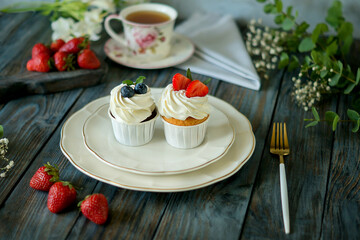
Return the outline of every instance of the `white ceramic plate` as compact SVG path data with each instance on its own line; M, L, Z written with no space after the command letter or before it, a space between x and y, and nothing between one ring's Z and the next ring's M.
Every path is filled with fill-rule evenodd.
M250 158L255 148L255 139L251 125L247 118L226 102L215 97L209 96L209 101L211 105L221 110L225 113L234 129L236 134L234 143L225 156L216 162L198 170L182 174L162 175L142 175L128 172L112 167L95 157L83 144L82 127L87 118L97 110L101 106L109 102L109 96L95 100L80 110L72 115L64 124L61 132L60 147L62 151L75 168L87 175L98 180L115 186L133 190L157 192L174 192L198 189L223 180L235 174ZM153 88L152 93L160 93L162 89Z
M195 48L192 42L187 38L179 34L174 33L172 41L173 45L172 45L170 53L168 57L158 60L146 61L135 56L128 54L126 47L117 42L111 38L105 43L104 48L105 54L111 59L119 64L133 68L142 69L157 69L170 67L184 62L190 58L194 53Z
M162 121L158 118L155 124L155 130L153 138L150 142L142 146L136 147L131 147L123 145L117 142L114 136L111 121L108 116L108 112L109 104L105 104L95 111L85 122L83 128L83 134L85 146L98 158L108 164L119 169L140 174L152 174L156 175L185 173L186 172L193 171L213 163L223 157L230 148L234 141L235 135L226 115L219 110L213 107L209 119L207 131L205 138L202 144L195 148L189 149L179 149L167 144L164 134L164 127ZM153 94L156 103L161 94Z

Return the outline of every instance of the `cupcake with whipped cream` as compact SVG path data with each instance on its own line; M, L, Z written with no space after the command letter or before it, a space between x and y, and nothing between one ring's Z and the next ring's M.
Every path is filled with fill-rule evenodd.
M151 90L142 80L146 78L141 75L134 83L130 80L122 81L124 82L111 90L110 103L108 114L111 120L115 138L120 143L129 146L138 146L143 145L151 141L154 133L154 126L158 113L155 103L151 94Z
M158 108L164 124L165 137L169 144L177 148L192 148L196 147L202 143L206 134L206 130L210 112L210 107L207 95L209 91L207 85L198 80L192 80L190 71L189 69L186 77L178 73L174 75L171 83L163 91L158 103Z

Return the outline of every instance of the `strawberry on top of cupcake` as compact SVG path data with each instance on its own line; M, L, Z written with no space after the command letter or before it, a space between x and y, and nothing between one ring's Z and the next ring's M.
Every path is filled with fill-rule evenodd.
M163 119L168 122L175 125L186 126L196 125L205 121L209 117L210 107L207 96L209 90L206 85L208 81L204 83L198 80L192 80L190 69L188 69L187 76L178 73L173 76L172 83L165 88L159 100L159 111Z

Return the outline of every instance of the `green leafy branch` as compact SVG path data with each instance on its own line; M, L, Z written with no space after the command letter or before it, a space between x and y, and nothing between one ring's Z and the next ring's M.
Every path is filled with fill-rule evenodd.
M3 127L4 126L0 125L0 138L2 138L4 133Z
M335 131L338 122L355 122L354 132L358 132L358 121L356 117L360 109L360 96L359 92L360 88L360 67L355 71L352 70L350 65L346 63L346 58L351 48L353 41L353 25L344 18L342 12L342 4L339 0L335 0L328 10L325 22L317 24L312 32L308 32L309 24L306 22L297 23L298 12L293 10L293 6L284 7L281 0L256 0L259 2L265 3L264 8L265 13L275 15L274 22L286 33L280 42L285 51L281 53L278 68L287 68L290 72L299 68L299 79L293 79L297 88L303 96L295 96L300 94L298 93L293 94L297 99L301 99L303 108L306 110L313 105L315 101L320 101L322 94L337 94L341 93L352 96L353 102L351 105L354 110L350 109L348 111L349 120L341 120L335 112L328 111L323 121L316 117L307 127L314 126L321 121L331 122ZM324 35L329 32L332 27L336 34L332 36ZM317 88L315 92L310 93L306 95L305 91L311 91L311 88ZM302 85L303 80L313 82L307 85ZM298 57L299 54L304 54L301 62ZM306 104L309 99L312 100Z
M335 131L339 122L350 122L354 125L352 129L352 132L358 132L360 127L360 114L358 113L354 110L348 109L347 112L347 116L350 118L347 120L342 120L338 114L332 111L327 111L325 114L325 119L320 119L320 117L316 109L313 106L312 110L312 114L313 112L314 119L303 119L306 121L312 121L304 127L306 127L306 128L310 127L315 126L320 122L326 122L330 125L332 126L332 130Z

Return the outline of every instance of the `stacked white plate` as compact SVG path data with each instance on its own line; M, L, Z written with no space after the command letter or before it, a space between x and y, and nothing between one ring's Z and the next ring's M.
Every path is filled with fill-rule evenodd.
M159 118L156 123L154 137L148 144L137 147L130 147L122 145L115 140L112 129L111 122L107 114L109 103L109 96L93 101L71 116L64 124L61 132L60 147L63 153L78 170L95 179L116 186L133 190L160 192L171 192L193 190L215 183L229 177L237 172L250 158L255 148L255 139L251 125L247 118L229 104L213 96L209 96L209 102L212 106L206 137L201 145L192 149L178 149L167 144L163 131L163 124ZM163 89L153 88L152 93L157 102Z

